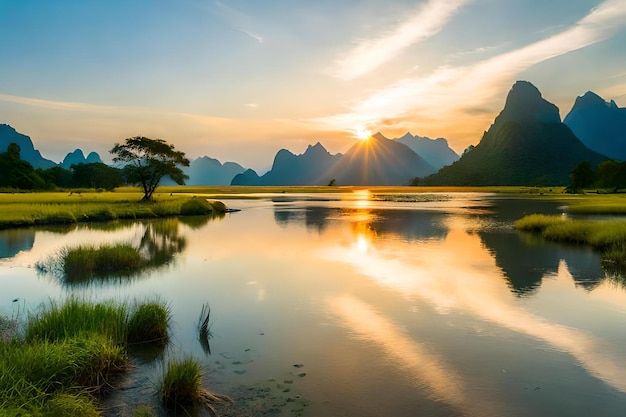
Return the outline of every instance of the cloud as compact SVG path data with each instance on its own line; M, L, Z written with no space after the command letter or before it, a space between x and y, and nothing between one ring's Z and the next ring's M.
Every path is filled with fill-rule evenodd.
M626 0L607 0L593 9L583 18L575 24L559 33L521 48L507 52L469 66L461 67L441 67L428 76L403 79L364 98L360 98L351 108L349 112L316 119L320 125L332 130L339 129L347 131L357 125L361 125L375 128L382 119L403 117L410 111L416 116L421 112L431 118L448 119L451 112L455 112L474 109L488 104L493 98L501 95L503 90L509 87L519 73L541 62L600 42L609 38L626 25Z
M215 4L222 13L230 26L236 31L246 35L260 44L264 42L264 37L255 31L248 29L252 25L252 19L247 15L234 8L216 0Z
M353 50L348 52L345 56L335 61L335 67L330 72L336 77L348 80L356 78L375 69L393 58L405 49L413 44L428 38L439 32L446 23L467 0L430 0L395 29L376 38L361 41Z

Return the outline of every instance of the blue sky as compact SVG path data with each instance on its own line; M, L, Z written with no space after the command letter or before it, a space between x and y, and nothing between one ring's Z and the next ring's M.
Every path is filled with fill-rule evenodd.
M333 153L346 151L359 133L380 131L390 138L407 132L428 137L445 137L457 152L478 141L502 107L509 88L521 78L536 84L546 99L558 105L564 118L577 96L591 90L624 107L626 100L626 0L450 0L326 1L92 0L0 0L0 121L30 136L45 156L57 161L74 148L99 152L106 161L113 144L135 135L164 138L193 158L206 155L225 161L236 161L260 171L268 169L276 152L283 147L299 154L318 140Z

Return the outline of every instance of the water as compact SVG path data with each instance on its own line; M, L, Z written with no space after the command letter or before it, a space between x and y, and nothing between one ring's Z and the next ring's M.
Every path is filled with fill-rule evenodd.
M266 195L256 199L241 197L226 201L229 206L243 209L217 220L187 219L59 229L0 231L0 314L11 315L37 308L41 302L74 294L95 299L162 298L173 310L173 342L163 357L194 355L206 366L206 387L232 396L237 403L223 415L334 416L623 416L626 412L626 293L622 278L604 273L598 255L587 248L548 243L513 230L513 221L531 212L560 213L556 204L473 193L382 196L363 192L340 195ZM163 256L163 265L139 277L68 284L53 275L38 273L33 265L54 255L59 249L82 242L147 242ZM163 361L135 358L137 367L106 402L110 415L130 415L138 403L153 404ZM211 305L210 352L198 342L197 322L204 303Z

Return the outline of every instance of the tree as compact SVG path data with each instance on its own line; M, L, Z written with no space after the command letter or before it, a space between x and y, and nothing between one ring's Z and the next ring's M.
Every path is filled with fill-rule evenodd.
M14 143L10 143L7 148L6 152L0 153L0 187L9 187L26 190L37 189L43 189L45 186L45 182L36 172L30 163L20 158L20 154L21 150L18 144Z
M124 144L117 144L109 151L115 155L113 162L121 162L125 164L123 171L128 183L140 185L143 189L144 195L141 201L150 201L155 190L163 177L168 176L179 185L183 185L188 177L177 165L189 166L190 162L182 151L176 151L174 146L161 139L154 139L138 136L126 139Z
M586 161L582 161L574 166L570 172L569 171L569 176L571 183L569 188L573 191L578 192L582 190L587 187L593 183L595 174L592 166L590 162Z

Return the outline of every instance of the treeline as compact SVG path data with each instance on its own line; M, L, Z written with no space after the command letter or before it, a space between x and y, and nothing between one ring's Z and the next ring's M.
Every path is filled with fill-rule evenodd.
M602 189L612 192L616 192L620 190L626 189L626 161L608 160L599 164L595 170L589 162L585 161L579 163L571 170L569 175L570 179L570 185L567 190L571 192L579 192L585 189L594 188Z
M0 154L0 188L26 190L49 190L59 188L89 188L111 190L126 183L121 169L108 166L102 163L93 163L72 165L69 170L59 166L43 169L34 169L30 163L21 159L20 154L21 150L18 144L10 143L6 152Z

